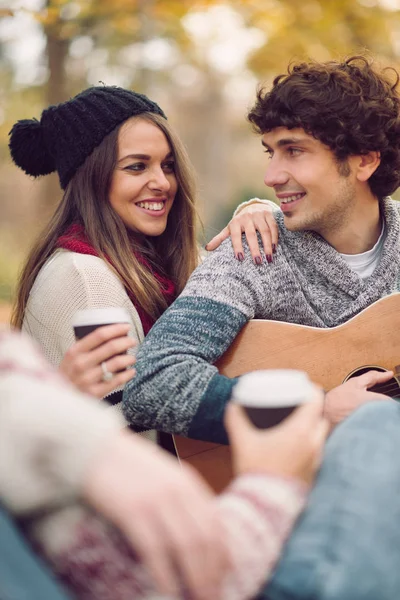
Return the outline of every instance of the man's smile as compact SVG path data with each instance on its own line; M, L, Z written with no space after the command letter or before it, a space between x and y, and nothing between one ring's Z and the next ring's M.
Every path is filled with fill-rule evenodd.
M280 207L283 212L287 212L293 209L295 205L297 205L303 198L307 194L304 192L299 192L297 193L289 193L291 194L278 193L277 196L280 202Z

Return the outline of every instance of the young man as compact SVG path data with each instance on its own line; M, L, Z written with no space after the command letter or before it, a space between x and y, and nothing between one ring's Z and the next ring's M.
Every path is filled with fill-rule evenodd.
M246 247L244 260L235 260L228 240L195 271L180 297L153 327L137 355L137 377L127 384L124 395L126 417L138 424L212 441L225 440L221 417L236 381L219 375L213 363L224 353L245 323L252 318L272 319L319 327L332 327L343 323L379 298L400 290L400 221L398 205L386 197L400 185L400 122L399 97L388 72L377 73L367 60L355 56L344 62L294 64L287 73L276 78L270 92L261 91L248 117L262 137L269 159L264 182L275 189L283 210L276 217L279 228L279 245L273 261L255 266ZM351 415L328 442L324 462L307 508L292 535L271 583L262 595L269 600L390 600L400 596L400 574L397 568L400 536L397 489L378 500L372 490L384 490L388 481L395 481L400 464L388 438L397 436L399 408L394 402L374 402ZM375 396L366 390L380 378L372 373L349 382L327 394L326 411L333 424Z
M269 161L265 175L265 184L274 188L283 210L276 217L279 228L279 245L272 264L266 260L259 267L252 262L247 248L245 260L235 260L229 241L212 254L192 275L183 293L152 329L137 355L137 376L126 387L124 398L127 419L141 425L212 441L225 441L221 417L236 381L219 375L213 363L225 352L247 320L257 318L284 321L317 327L332 327L343 323L380 298L399 289L400 263L400 222L398 204L387 198L400 184L400 123L399 98L393 83L386 72L378 74L365 58L354 57L342 63L292 65L287 74L276 78L270 92L260 91L248 118L259 133ZM373 372L335 389L327 396L326 409L334 425L359 405L375 397L366 389L388 377Z

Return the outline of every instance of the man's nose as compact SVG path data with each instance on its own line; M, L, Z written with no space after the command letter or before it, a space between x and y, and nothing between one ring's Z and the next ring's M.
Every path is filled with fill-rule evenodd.
M278 185L283 185L288 181L289 177L288 173L280 166L279 162L272 157L266 169L264 177L264 181L265 185L272 188Z

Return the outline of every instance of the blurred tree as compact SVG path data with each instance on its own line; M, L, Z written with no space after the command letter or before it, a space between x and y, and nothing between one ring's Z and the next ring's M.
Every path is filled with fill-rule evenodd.
M144 47L146 43L155 38L168 38L184 48L189 44L187 35L181 24L181 19L188 11L200 6L205 9L216 2L215 0L204 0L200 2L184 0L107 0L45 0L42 8L31 11L32 16L41 24L46 40L45 48L48 76L45 88L44 105L56 104L63 101L85 86L87 74L84 69L79 71L81 76L75 79L68 72L68 62L70 50L74 41L91 38L94 47L107 49L108 57L108 67L111 68L121 48L135 43ZM135 88L145 93L150 93L153 70L148 67L145 60L139 61L137 70L129 67L130 75L128 85L134 84ZM50 212L60 197L60 193L57 176L53 174L46 179L44 195L46 212ZM0 17L9 17L14 15L11 9L0 11Z
M280 72L285 69L290 60L302 58L312 58L323 61L353 53L368 50L378 57L395 64L399 62L400 44L400 5L396 0L304 0L248 0L246 3L234 0L230 4L241 11L248 25L259 28L267 34L266 44L257 50L249 60L249 67L260 76L266 76Z
M313 57L322 60L367 49L379 57L396 65L400 51L400 12L396 10L397 0L259 0L230 0L227 4L215 0L87 0L43 0L42 7L29 12L41 26L45 39L45 63L48 75L45 85L40 81L35 89L18 91L17 102L10 90L10 70L0 80L6 84L8 111L0 131L0 144L5 148L7 131L14 120L15 109L28 99L29 103L45 105L59 102L73 95L88 83L97 83L104 76L106 83L117 81L156 97L169 94L178 108L179 117L186 130L190 153L199 172L201 183L209 204L208 214L213 218L218 206L232 188L227 175L227 155L235 150L229 147L229 131L235 126L226 105L225 87L229 80L229 74L221 72L212 62L207 51L208 38L201 53L184 24L184 18L196 11L211 12L214 6L225 5L237 11L250 31L263 32L266 41L248 56L247 68L259 78L266 78L283 71L291 59ZM187 70L180 70L180 80L197 73L202 80L202 85L193 85L192 95L177 86L178 65ZM57 177L48 178L45 204L51 209L59 196ZM0 10L0 18L12 19L11 11L14 4L16 13L21 10L21 0L11 0L8 8ZM167 64L166 55L174 49L179 57ZM222 17L217 26L222 30L225 24ZM167 66L155 66L157 60Z

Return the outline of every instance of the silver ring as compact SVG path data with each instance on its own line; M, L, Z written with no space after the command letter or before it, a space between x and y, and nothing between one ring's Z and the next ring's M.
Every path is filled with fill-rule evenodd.
M106 361L104 361L101 363L102 375L102 380L105 382L109 382L113 377L113 373L108 370L107 367Z

